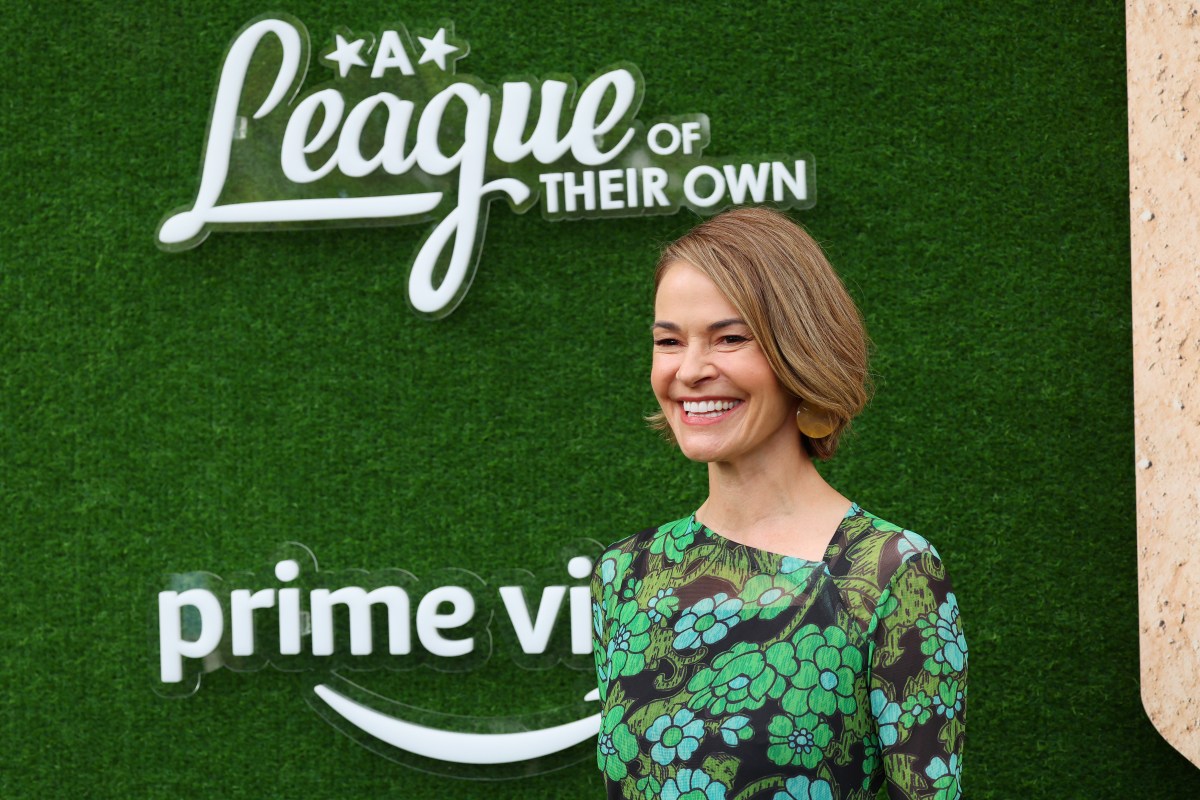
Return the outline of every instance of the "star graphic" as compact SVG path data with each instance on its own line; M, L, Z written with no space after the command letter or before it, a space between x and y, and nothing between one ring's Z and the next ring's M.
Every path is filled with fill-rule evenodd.
M329 61L338 63L340 77L345 78L353 66L367 66L359 52L366 40L359 39L349 42L340 34L335 34L336 42L336 48L324 57Z
M447 67L445 61L447 55L459 49L459 48L446 42L446 28L439 28L437 34L431 39L417 36L424 50L418 64L423 64L429 61L435 61L441 70L445 71Z

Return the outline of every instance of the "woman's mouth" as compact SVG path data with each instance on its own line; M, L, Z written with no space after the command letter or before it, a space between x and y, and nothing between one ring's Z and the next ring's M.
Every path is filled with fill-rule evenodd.
M702 400L698 401L682 401L683 415L687 422L714 421L722 417L742 404L742 400Z

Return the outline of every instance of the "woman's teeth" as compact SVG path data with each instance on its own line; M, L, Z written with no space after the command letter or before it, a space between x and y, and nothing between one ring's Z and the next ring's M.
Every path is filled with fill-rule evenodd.
M710 401L683 401L682 405L685 413L691 416L697 416L714 417L718 416L740 404L743 402L739 400L731 401Z

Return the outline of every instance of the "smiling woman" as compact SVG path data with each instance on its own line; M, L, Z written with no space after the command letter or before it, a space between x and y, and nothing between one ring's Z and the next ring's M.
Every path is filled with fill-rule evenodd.
M608 797L800 800L871 798L886 786L887 797L956 800L961 794L961 751L964 739L967 652L956 599L937 551L926 539L867 513L828 484L811 461L833 457L842 432L867 401L867 340L858 311L820 249L807 233L779 212L744 207L706 221L664 250L657 269L651 384L661 409L650 422L667 433L687 458L708 464L709 495L694 513L615 543L599 561L593 583L596 668L604 713L596 758L608 781Z

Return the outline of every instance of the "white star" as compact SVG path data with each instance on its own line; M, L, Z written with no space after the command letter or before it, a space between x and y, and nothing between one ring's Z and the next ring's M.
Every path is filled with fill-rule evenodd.
M440 28L435 36L431 39L417 36L424 49L418 64L423 64L429 61L435 61L441 70L446 71L445 57L460 48L449 44L445 41L446 33L445 28Z
M338 64L340 77L345 78L353 66L367 66L359 52L366 40L362 39L357 39L349 43L341 34L336 34L336 48L324 58Z

